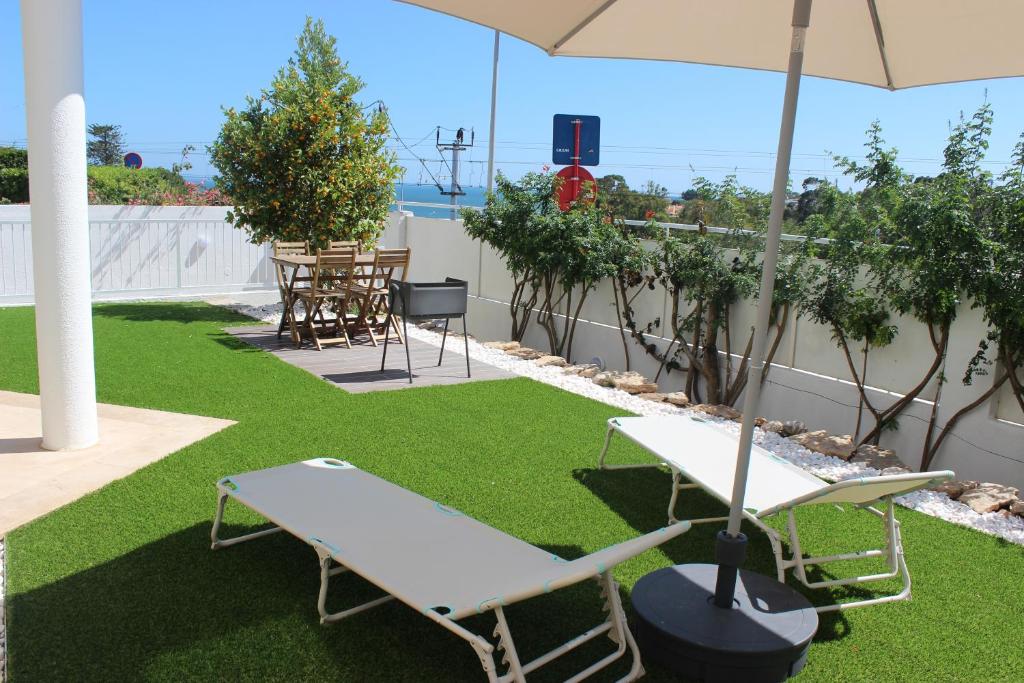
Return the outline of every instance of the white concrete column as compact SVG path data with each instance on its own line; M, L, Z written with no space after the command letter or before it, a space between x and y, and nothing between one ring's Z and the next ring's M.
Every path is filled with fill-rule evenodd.
M37 345L42 422L42 447L52 450L78 449L93 445L98 439L91 310L91 289L86 162L86 130L83 79L82 0L21 0L22 34L24 59Z

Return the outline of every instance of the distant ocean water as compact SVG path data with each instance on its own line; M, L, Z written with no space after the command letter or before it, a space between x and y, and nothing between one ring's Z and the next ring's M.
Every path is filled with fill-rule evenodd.
M405 184L397 183L395 189L396 200L400 199L407 202L416 202L442 204L450 204L450 196L442 195L434 185ZM484 206L486 191L483 187L472 187L464 186L465 195L458 197L458 206ZM422 207L405 205L404 209L419 217L446 218L450 217L451 211L445 208ZM193 180L205 189L214 187L213 179L206 177Z
M396 199L406 202L417 202L437 204L449 204L451 199L448 195L441 195L437 187L430 185L404 184L398 183L395 190ZM486 192L485 188L464 186L463 189L467 194L457 197L459 206L484 206ZM405 205L404 209L420 217L443 218L449 218L451 214L450 209L442 208L413 206Z

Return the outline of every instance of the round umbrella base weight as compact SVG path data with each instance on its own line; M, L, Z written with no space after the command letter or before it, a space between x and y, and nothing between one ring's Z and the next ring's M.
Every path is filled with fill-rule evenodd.
M689 679L711 682L740 681L752 683L775 683L793 676L803 668L811 641L818 627L818 614L803 595L770 577L744 570L739 571L733 609L722 609L713 604L718 565L709 564L685 564L659 570L642 577L632 589L632 603L636 613L636 635L643 658L660 664Z

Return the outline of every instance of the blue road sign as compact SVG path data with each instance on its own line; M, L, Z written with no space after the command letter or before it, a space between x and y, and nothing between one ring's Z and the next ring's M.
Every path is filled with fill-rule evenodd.
M125 154L123 160L125 166L134 169L142 168L143 162L141 155L135 152L130 152Z
M579 152L580 156L579 165L584 166L597 166L599 162L600 118L595 116L555 114L553 118L553 138L552 163L558 165L573 165L576 138L575 121L580 121Z

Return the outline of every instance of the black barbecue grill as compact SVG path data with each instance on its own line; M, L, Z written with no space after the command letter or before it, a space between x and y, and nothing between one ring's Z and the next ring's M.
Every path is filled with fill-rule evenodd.
M402 318L403 332L409 377L409 383L413 381L410 356L407 323L441 319L445 320L444 330L438 363L441 366L450 318L462 318L465 343L467 376L471 377L468 338L465 318L468 299L468 281L448 277L444 282L422 283L391 281L389 288L389 316L397 315ZM384 371L389 338L390 324L387 324L381 370Z

